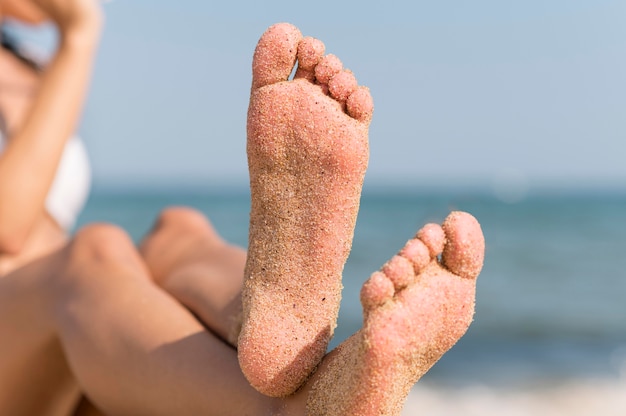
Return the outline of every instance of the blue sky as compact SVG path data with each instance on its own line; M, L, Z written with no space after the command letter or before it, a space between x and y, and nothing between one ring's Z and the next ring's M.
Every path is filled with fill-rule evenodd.
M105 5L107 24L81 131L90 150L98 185L148 184L152 186L246 184L245 121L250 83L251 56L259 36L271 24L285 20L299 26L303 33L323 39L329 52L338 55L374 95L375 113L370 133L371 153L367 184L450 185L525 186L564 185L576 187L616 186L626 190L626 2L620 0L430 1L344 2L332 1L302 2L228 2L141 0L115 0Z

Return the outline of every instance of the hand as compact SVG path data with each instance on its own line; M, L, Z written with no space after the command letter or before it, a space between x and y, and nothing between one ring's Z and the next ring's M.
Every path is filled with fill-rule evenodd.
M30 1L16 0L1 0L1 10L3 17L9 17L28 24L39 24L49 19L44 12L37 6Z
M100 1L96 0L29 0L36 6L42 10L57 26L62 37L65 37L73 33L77 32L82 35L86 33L90 33L95 35L99 34L102 24L102 12L100 6Z

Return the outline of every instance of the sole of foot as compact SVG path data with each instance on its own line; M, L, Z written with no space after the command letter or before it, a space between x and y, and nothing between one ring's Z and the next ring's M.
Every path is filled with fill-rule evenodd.
M323 358L335 327L341 295L341 274L351 247L363 180L368 161L368 130L373 110L373 103L368 89L357 85L354 75L343 67L341 61L333 55L324 55L324 43L312 38L303 38L299 30L290 24L278 24L269 28L260 38L253 57L253 78L247 129L247 146L251 192L251 209L248 253L243 292L243 321L238 343L239 362L246 377L257 390L269 396L287 396L300 387ZM289 79L297 61L297 70L293 79Z
M364 316L364 327L326 356L317 372L301 393L308 395L307 414L332 416L347 415L363 416L384 415L400 415L402 407L411 387L463 336L473 319L476 279L482 267L484 255L484 239L479 223L471 215L461 212L452 212L441 226L430 224L422 228L412 240L364 284L361 293Z

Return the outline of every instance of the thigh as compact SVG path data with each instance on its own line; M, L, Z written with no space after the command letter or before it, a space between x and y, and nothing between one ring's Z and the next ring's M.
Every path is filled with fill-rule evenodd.
M28 264L0 278L0 414L4 415L21 416L39 415L44 416L61 415L66 416L75 405L79 395L78 388L70 371L59 342L53 331L52 322L47 313L42 294L46 276L60 265L60 253L57 252Z
M72 414L72 416L103 416L105 415L99 411L92 403L89 399L84 396L82 396L75 410Z
M209 331L181 304L153 283L145 266L129 239L117 229L92 227L78 234L68 251L70 259L64 279L54 292L56 297L54 313L58 332L74 373L87 396L106 414L137 415L252 414L256 415L271 414L276 401L263 396L250 387L239 368L236 352Z

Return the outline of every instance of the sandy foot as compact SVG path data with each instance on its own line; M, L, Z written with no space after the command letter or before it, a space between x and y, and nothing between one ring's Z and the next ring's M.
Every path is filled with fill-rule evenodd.
M267 396L285 396L295 391L307 378L323 357L335 327L342 289L341 274L351 246L363 180L368 160L368 128L374 106L368 89L358 86L352 73L343 69L340 60L332 55L323 56L324 46L319 40L302 37L298 29L288 24L278 24L269 28L260 39L253 57L253 83L248 114L247 143L252 202L248 253L243 294L243 324L238 343L238 352L241 368L252 385ZM293 80L287 80L298 59L298 70Z
M399 415L411 387L466 332L474 314L475 280L482 267L484 252L484 240L479 224L471 215L460 212L452 212L441 226L430 224L421 229L411 241L378 272L374 273L362 288L361 299L364 311L364 327L327 356L311 381L312 386L308 394L308 414L337 416L342 415Z

